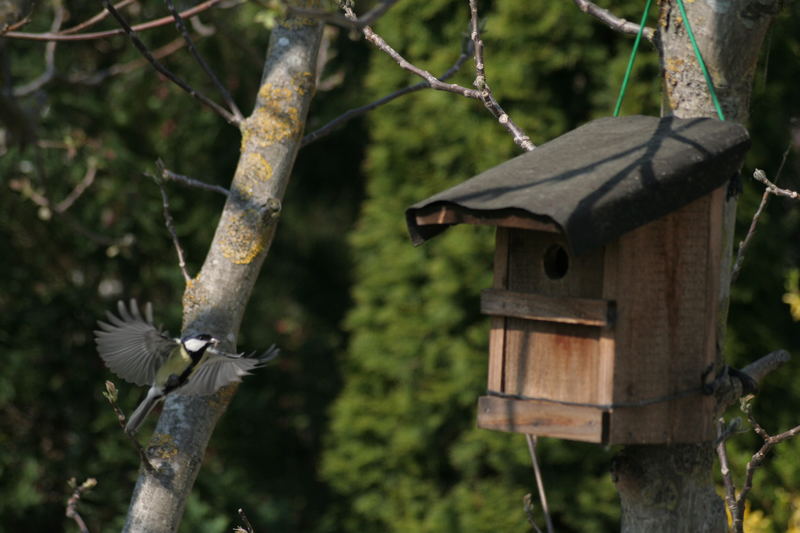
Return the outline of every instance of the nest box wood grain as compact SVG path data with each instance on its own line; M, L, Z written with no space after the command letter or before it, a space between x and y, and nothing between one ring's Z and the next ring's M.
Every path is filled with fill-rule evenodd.
M692 442L713 439L713 399L702 394L702 386L717 357L717 314L723 247L723 209L730 180L738 173L749 144L747 133L740 125L709 119L683 119L636 116L596 120L409 208L406 214L412 241L417 245L457 223L497 225L493 287L482 292L480 309L491 317L487 394L479 399L479 427L603 443L647 443Z

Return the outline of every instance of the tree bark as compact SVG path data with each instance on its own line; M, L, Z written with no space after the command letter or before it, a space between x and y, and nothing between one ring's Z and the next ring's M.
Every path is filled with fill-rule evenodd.
M714 461L713 442L699 444L627 446L614 463L614 477L622 502L622 532L674 533L725 532L727 527L723 501L716 494L712 476ZM683 3L727 121L743 122L747 120L754 72L764 38L774 16L780 8L780 0L703 0ZM659 50L663 79L665 112L682 118L718 116L691 44L682 15L675 0L661 0L656 41ZM724 211L724 233L718 320L718 370L723 366L722 353L730 290L730 279L736 199L734 195L727 201Z
M242 125L241 156L230 187L231 193L225 205L207 256L199 274L188 283L184 295L184 334L203 331L222 339L226 350L235 350L236 340L245 308L273 237L282 200L300 143L308 110L315 90L317 56L323 27L318 21L301 17L289 17L273 29L255 108ZM134 490L124 531L157 533L177 531L182 516L186 500L200 468L213 428L234 394L236 386L229 386L208 397L170 396L147 448L147 454L157 473L142 468Z

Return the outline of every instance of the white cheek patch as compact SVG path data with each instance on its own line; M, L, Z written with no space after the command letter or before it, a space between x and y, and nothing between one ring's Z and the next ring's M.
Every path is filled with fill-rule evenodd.
M192 338L184 342L184 346L187 351L191 352L195 352L200 350L205 347L208 343L208 341Z

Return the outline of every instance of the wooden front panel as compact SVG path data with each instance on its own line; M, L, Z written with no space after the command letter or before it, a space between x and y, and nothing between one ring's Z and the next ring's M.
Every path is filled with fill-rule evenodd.
M596 327L560 324L508 318L506 335L505 392L529 397L581 403L609 403L612 383L601 380L604 357L600 347L601 328Z
M512 229L498 230L498 247L495 262L495 289L505 289L511 292L503 294L542 317L515 318L519 313L511 312L504 318L493 318L490 340L489 390L507 394L559 401L585 403L609 403L612 394L613 342L607 302L601 300L603 280L603 250L578 258L571 255L563 238L556 234ZM547 264L548 254L554 250L562 255L556 257L555 271ZM487 300L487 312L500 314L493 303ZM497 296L498 290L487 292Z
M719 271L721 210L725 192L722 188L680 210L625 235L610 248L607 278L617 278L608 284L605 297L617 300L616 361L614 372L614 403L640 402L671 395L700 386L703 372L714 363L716 356L716 321ZM693 442L713 438L713 399L699 395L640 407L616 409L612 415L610 436L611 442Z

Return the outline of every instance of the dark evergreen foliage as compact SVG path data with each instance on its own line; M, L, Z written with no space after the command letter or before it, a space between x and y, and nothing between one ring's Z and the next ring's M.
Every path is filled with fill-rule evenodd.
M248 308L239 343L242 350L279 342L285 355L274 365L246 379L213 438L183 522L183 531L224 531L237 523L236 508L243 507L258 531L382 532L521 531L526 529L522 496L534 490L524 438L475 429L475 400L485 387L488 321L478 313L478 292L491 284L492 229L460 227L418 249L409 245L402 213L409 204L517 154L513 141L479 104L455 95L423 91L400 99L301 151L271 253ZM75 84L68 78L139 58L123 36L107 40L57 46L58 77L37 93L20 99L45 147L7 145L0 158L0 347L0 531L55 531L74 528L63 515L69 478L97 477L99 486L83 498L80 508L92 531L120 529L139 463L100 392L110 375L96 354L91 336L96 322L118 297L153 301L158 321L177 335L183 284L163 222L159 190L146 174L160 157L171 170L225 186L235 166L240 145L237 132L144 66L94 85ZM498 99L538 144L611 110L632 43L579 12L571 2L519 2L485 4L487 74ZM780 346L800 354L800 335L782 299L787 278L798 269L798 205L773 198L734 292L727 351L738 366ZM767 77L756 79L751 130L755 143L746 167L739 219L744 231L762 190L747 177L757 165L773 176L788 139L789 117L798 117L797 5L789 4L772 33ZM544 473L559 532L615 530L619 511L608 469L614 450L546 439L540 444ZM466 3L416 0L399 3L376 28L395 48L433 73L444 72L458 56L468 17ZM418 81L341 30L333 35L325 78L344 81L318 93L307 130L314 129L342 111ZM247 114L255 94L268 35L261 5L248 3L236 9L213 11L216 34L200 41L200 48ZM759 479L753 506L773 517L772 531L782 531L800 500L800 470L795 461L800 445L797 440L779 447ZM200 266L223 200L215 194L169 185L172 211L193 272ZM796 361L770 378L756 404L761 421L774 432L800 422ZM623 113L659 113L658 59L647 47L641 51ZM15 85L34 78L42 69L43 44L6 40L0 45ZM95 182L64 216L36 206L31 190L60 201L83 178L90 164L98 167ZM165 59L171 68L212 95L212 87L184 50ZM742 436L733 441L735 466L740 469L757 440ZM171 25L142 35L155 48L178 37ZM142 391L119 382L121 407L131 410ZM45 31L49 24L48 5L40 5L27 31ZM799 189L796 155L785 169L783 185ZM96 6L70 5L72 24L96 13ZM628 2L613 9L630 18L639 17L640 3ZM165 15L163 5L143 5L140 19ZM471 84L470 62L455 79L465 86Z

